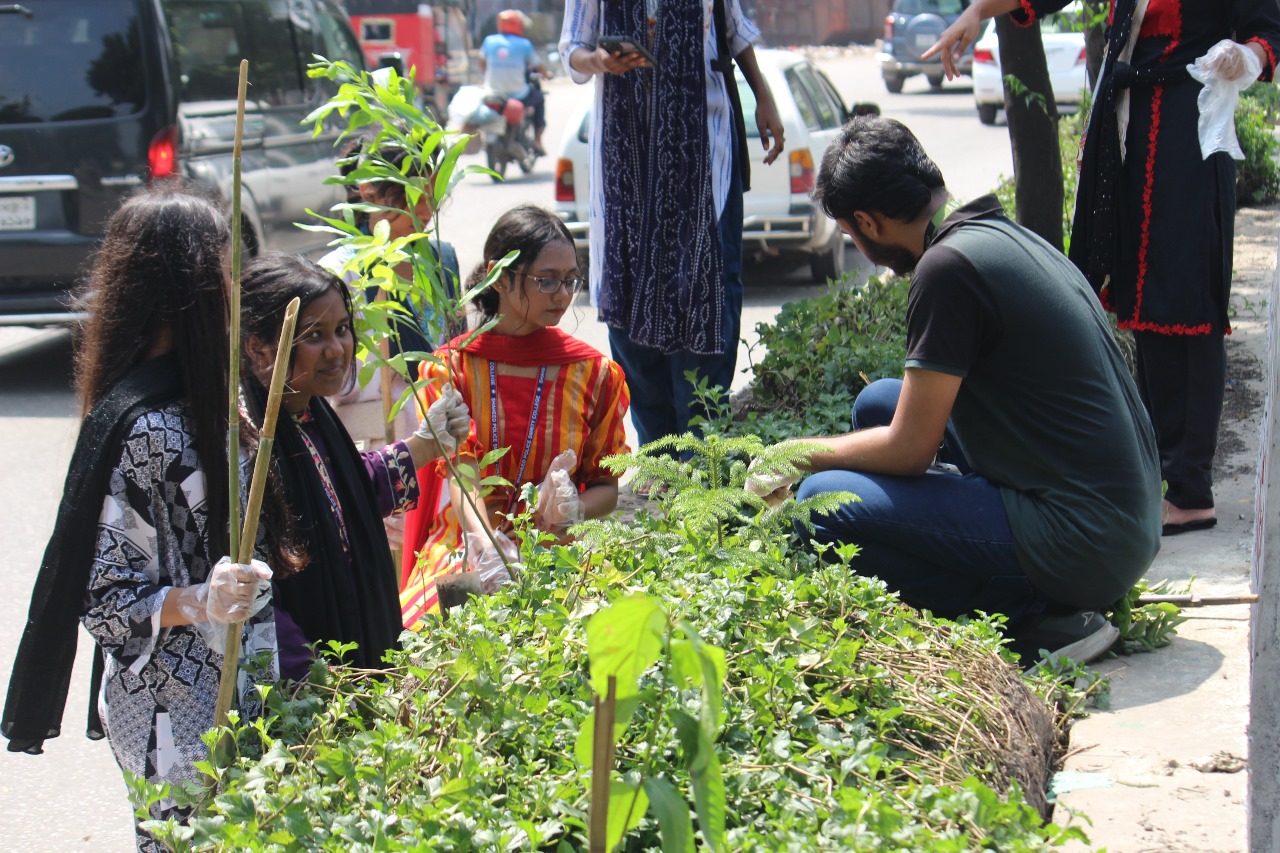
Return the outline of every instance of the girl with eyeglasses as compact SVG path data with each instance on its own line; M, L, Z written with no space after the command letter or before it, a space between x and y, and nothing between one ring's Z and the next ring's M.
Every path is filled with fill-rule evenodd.
M541 529L562 537L573 523L610 514L618 500L618 479L601 465L606 456L627 451L624 419L630 400L621 368L597 350L556 328L583 283L572 238L558 216L527 204L504 213L487 236L483 260L472 273L469 289L512 250L519 254L497 282L475 298L482 321L498 318L498 324L469 343L461 335L436 352L443 364L423 363L424 403L430 404L441 385L450 381L462 395L472 414L472 433L459 449L459 463L475 463L493 449L510 448L496 463L479 469L479 477L500 476L513 485L492 490L474 512L440 461L418 471L424 497L406 519L404 563L401 578L401 604L405 627L414 628L427 613L440 612L438 578L457 573L475 571L479 587L490 593L508 579L504 562L516 559L507 518L525 509L518 499L524 483L541 484L534 518Z

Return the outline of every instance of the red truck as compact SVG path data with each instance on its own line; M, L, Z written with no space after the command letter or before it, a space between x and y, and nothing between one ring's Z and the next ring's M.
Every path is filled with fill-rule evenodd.
M370 68L394 66L400 74L416 67L416 78L425 103L437 109L440 114L458 87L467 81L469 68L467 27L461 11L412 0L347 0L346 5L351 22Z

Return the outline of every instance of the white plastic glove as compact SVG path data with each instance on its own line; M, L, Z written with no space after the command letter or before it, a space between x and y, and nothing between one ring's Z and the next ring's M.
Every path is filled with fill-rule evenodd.
M1234 116L1240 92L1254 82L1261 73L1262 67L1256 55L1248 48L1230 39L1224 39L1216 44L1203 56L1187 67L1190 76L1204 85L1196 99L1199 111L1198 132L1202 155L1206 159L1214 153L1221 151L1238 160L1245 159L1235 132Z
M584 513L577 485L573 481L570 474L577 461L575 450L567 450L554 458L550 464L547 474L538 490L538 501L535 514L543 528L549 531L561 531L584 520Z
M524 568L519 561L519 552L517 546L501 532L495 530L492 537L498 544L500 551L494 548L493 544L484 534L471 532L466 533L468 569L476 573L485 593L490 594L495 592L502 586L515 580L506 566L510 564L518 570Z
M786 474L774 468L766 467L756 458L749 466L747 479L744 485L745 491L762 499L770 506L778 505L790 496L790 488L801 479L800 473Z
M470 430L470 413L460 393L450 384L446 384L441 391L440 397L429 406L414 435L427 441L437 441L441 451L447 455L455 454L460 441L466 438Z
M237 564L224 556L214 567L205 583L172 590L169 595L174 596L178 610L202 636L209 648L219 653L225 648L227 625L246 621L261 610L270 600L272 570L263 562L254 559L250 564Z

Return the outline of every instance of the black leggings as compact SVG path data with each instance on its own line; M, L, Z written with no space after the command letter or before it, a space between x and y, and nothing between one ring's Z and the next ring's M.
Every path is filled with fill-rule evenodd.
M1223 405L1226 374L1225 342L1221 334L1199 335L1169 335L1151 332L1136 332L1135 336L1137 385L1155 430L1163 478L1168 484L1166 499L1180 509L1205 509L1214 507L1212 489L1212 466Z

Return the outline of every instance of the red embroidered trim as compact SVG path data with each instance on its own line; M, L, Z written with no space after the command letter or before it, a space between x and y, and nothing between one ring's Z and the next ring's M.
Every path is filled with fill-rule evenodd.
M1031 4L1031 0L1020 0L1021 6L1020 12L1026 17L1021 19L1015 14L1011 12L1011 18L1015 24L1020 27L1028 27L1037 21L1037 14Z
M1246 44L1251 43L1257 43L1262 47L1268 59L1267 66L1263 69L1263 73L1260 79L1265 82L1269 82L1273 79L1276 66L1276 55L1271 45L1263 39L1256 36L1247 40Z
M1211 334L1213 330L1212 324L1208 323L1192 326L1181 324L1166 325L1143 321L1126 320L1117 322L1119 328L1134 331L1153 332L1165 334L1173 334L1190 336ZM1230 334L1232 330L1228 329L1225 334Z
M1154 166L1160 122L1160 110L1164 86L1154 86L1151 107L1151 125L1149 133L1145 181L1142 200L1142 209L1143 213L1138 254L1138 267L1135 285L1135 298L1134 319L1128 322L1140 322L1135 318L1140 317L1147 274L1147 261L1150 238L1150 227L1152 212L1152 197L1154 181Z
M1181 2L1160 2L1156 0L1152 0L1144 17L1139 33L1140 37L1155 37L1164 36L1179 40L1182 32Z

